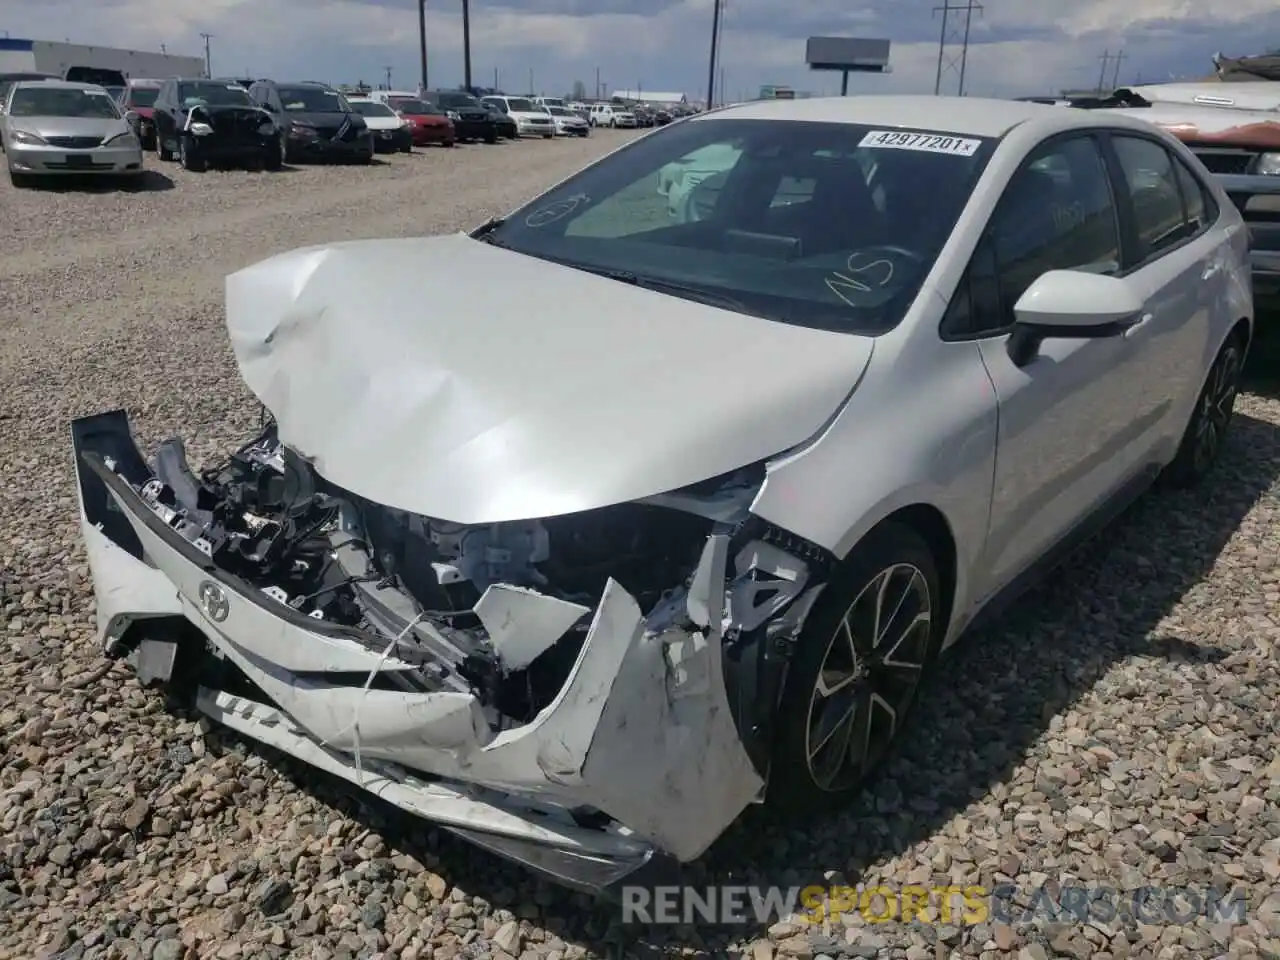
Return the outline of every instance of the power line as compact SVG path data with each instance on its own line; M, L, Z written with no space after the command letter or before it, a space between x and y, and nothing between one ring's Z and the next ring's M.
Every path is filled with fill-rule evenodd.
M935 96L941 93L944 72L954 72L958 77L956 91L959 96L964 95L971 26L974 13L982 15L983 5L973 0L966 0L962 3L957 0L944 0L943 4L933 8L934 15L942 13L935 84Z

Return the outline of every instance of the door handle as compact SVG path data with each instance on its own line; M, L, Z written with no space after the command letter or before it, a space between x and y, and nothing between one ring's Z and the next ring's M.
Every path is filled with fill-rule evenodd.
M1203 270L1201 279L1206 281L1211 279L1220 273L1222 268L1220 263L1214 263Z

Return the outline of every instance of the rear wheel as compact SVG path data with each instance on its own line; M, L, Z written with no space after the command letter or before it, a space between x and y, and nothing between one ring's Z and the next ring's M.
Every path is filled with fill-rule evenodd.
M162 137L157 132L155 143L155 149L159 160L165 162L171 162L173 159L173 153L168 147Z
M264 151L263 166L265 170L273 172L281 170L283 165L283 160L281 147L277 144L273 144Z
M1221 348L1208 374L1174 460L1163 470L1163 477L1169 486L1182 489L1196 484L1209 473L1219 456L1233 414L1244 358L1245 346L1244 337L1233 334Z
M945 627L936 563L927 542L911 528L891 521L873 530L840 564L807 621L789 669L779 713L778 732L766 801L775 811L788 815L815 813L847 803L883 759L907 720L922 681L934 661Z

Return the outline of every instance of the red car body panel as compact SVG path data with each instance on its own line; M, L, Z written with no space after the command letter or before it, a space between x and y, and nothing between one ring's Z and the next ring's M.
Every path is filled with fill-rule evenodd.
M455 141L456 135L453 124L447 117L441 115L401 113L401 115L409 124L410 133L415 146L419 146L436 143L445 143Z

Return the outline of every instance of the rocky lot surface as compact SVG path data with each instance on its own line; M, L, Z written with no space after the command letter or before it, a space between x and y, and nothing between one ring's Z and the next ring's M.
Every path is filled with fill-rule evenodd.
M585 142L527 143L427 151L372 167L191 175L165 164L143 192L0 189L0 804L0 957L133 958L571 958L605 956L891 957L1016 956L1023 958L1280 956L1280 739L1277 735L1280 624L1280 401L1267 391L1243 395L1229 448L1213 483L1193 493L1152 495L991 630L966 642L930 691L914 732L863 800L841 817L785 830L749 815L689 876L698 885L1013 885L1013 914L921 924L869 923L854 912L817 926L775 919L733 927L623 925L615 909L563 891L205 723L103 663L94 644L92 595L78 535L66 423L72 416L125 406L144 447L181 431L196 462L224 453L255 425L258 412L239 380L223 335L219 298L224 274L274 252L326 240L455 231L502 212L627 136L603 133ZM1135 917L1097 908L1088 923L1052 910L1079 886L1110 890L1123 903L1142 887L1243 893L1249 914L1168 922L1163 905Z

